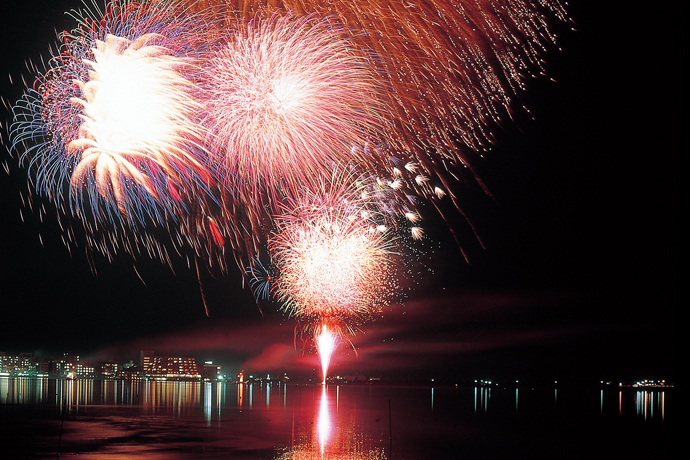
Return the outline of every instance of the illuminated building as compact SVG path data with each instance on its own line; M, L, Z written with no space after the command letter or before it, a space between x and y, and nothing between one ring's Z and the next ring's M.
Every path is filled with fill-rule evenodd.
M9 356L4 352L0 352L0 372L4 373L24 375L36 374L38 370L38 365L34 358L32 353L22 353L18 356Z
M100 365L100 373L103 377L108 379L115 378L118 372L120 366L118 362L114 361L108 361Z
M157 356L151 351L143 351L140 353L142 366L141 372L145 378L161 379L197 379L201 378L195 358L191 357L161 356Z
M208 380L213 381L222 378L221 373L221 365L215 365L210 361L206 361L203 365L201 371L201 375L203 380Z
M50 374L54 374L58 377L66 377L91 378L95 378L96 374L94 366L91 364L81 360L79 355L67 351L60 359L56 359L54 363L54 373L52 368Z

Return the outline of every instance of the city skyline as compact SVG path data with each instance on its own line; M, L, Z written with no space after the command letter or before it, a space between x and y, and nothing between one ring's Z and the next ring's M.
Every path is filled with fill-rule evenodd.
M515 121L507 120L495 130L496 144L480 165L491 197L474 187L457 186L464 195L465 213L475 227L477 239L460 213L451 214L450 226L430 209L424 225L428 238L423 244L402 305L394 304L353 338L355 352L341 348L333 360L334 371L354 369L393 374L412 372L454 375L571 375L585 370L603 378L673 378L677 273L677 209L676 152L662 133L675 133L673 116L658 118L667 88L654 61L630 68L641 40L629 31L633 22L620 11L576 4L571 6L576 32L565 25L559 27L561 50L550 50L545 58L550 74L531 83L523 101L535 118L515 108ZM295 343L295 325L271 304L256 305L249 286L242 287L239 270L232 265L226 277L205 284L213 309L207 318L195 273L181 260L174 261L175 272L158 262L124 257L111 261L76 250L71 255L62 243L59 227L51 211L21 205L20 190L26 195L26 175L5 153L1 161L11 174L0 173L2 292L0 350L52 354L68 348L89 356L136 353L141 349L202 353L227 368L251 364L266 368L281 363L285 368L311 372L319 367L314 354L304 353ZM35 0L18 6L3 19L3 40L14 48L3 52L2 98L16 97L25 59L38 60L54 40L53 28L67 27L69 18L63 14L78 2L62 2L49 8ZM650 151L671 159L649 161ZM465 261L453 236L457 237L469 259ZM7 84L10 73L16 84Z

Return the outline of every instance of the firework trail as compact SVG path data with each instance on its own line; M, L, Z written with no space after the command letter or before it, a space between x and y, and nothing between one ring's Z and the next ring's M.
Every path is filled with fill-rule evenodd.
M327 323L319 324L319 330L315 333L317 352L320 357L322 367L323 383L324 385L326 382L331 357L338 344L339 335L337 331L332 330Z
M70 14L79 24L75 29L58 35L58 50L52 53L45 71L37 72L35 83L14 107L14 122L10 129L11 150L18 153L20 164L28 168L31 181L39 196L47 198L55 204L69 241L76 237L70 223L76 219L82 225L87 247L111 258L114 253L145 254L170 263L170 246L177 252L186 243L205 255L202 240L220 240L222 232L210 214L212 181L208 171L207 154L204 143L208 136L198 121L202 109L194 80L202 50L198 18L168 2L113 1L102 10L95 3Z

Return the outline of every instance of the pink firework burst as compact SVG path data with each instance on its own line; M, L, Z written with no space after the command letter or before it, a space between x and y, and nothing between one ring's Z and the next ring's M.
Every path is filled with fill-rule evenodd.
M290 193L328 173L334 163L353 162L361 164L366 160L363 151L351 148L378 137L383 127L381 94L383 89L373 61L368 53L357 47L347 30L327 19L274 14L267 18L259 16L229 32L225 41L207 62L206 124L214 134L219 162L225 166L228 180L244 196L246 206L256 203L255 198L265 193L275 199L277 190Z

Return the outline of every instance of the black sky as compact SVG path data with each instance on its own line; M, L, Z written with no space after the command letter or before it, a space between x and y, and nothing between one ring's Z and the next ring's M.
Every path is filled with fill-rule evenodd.
M334 364L344 372L437 374L454 377L570 377L582 371L595 378L672 378L675 368L677 281L677 233L680 73L673 27L657 31L659 22L645 12L610 6L597 8L581 0L570 5L575 31L561 26L560 50L545 55L549 77L532 81L522 100L531 110L533 119L518 109L514 122L509 120L495 130L496 146L479 165L492 199L472 187L464 191L466 211L485 247L479 245L460 215L451 213L452 225L470 259L466 263L442 220L429 212L428 270L414 280L420 283L403 306L395 306L354 339L359 355L341 353ZM1 154L11 173L0 172L0 349L12 353L27 351L45 355L71 350L87 355L130 354L140 348L185 352L224 363L230 372L244 364L268 370L311 368L312 360L293 349L293 323L270 310L261 316L248 289L242 289L236 271L215 285L216 316L206 318L195 273L178 266L175 272L157 262L140 260L135 273L129 260L119 259L110 264L95 256L95 276L84 252L69 254L61 241L57 223L48 215L43 221L21 205L20 190L26 190L26 175L6 153ZM2 8L2 65L0 83L3 98L15 101L22 84L8 85L8 74L17 79L27 58L38 59L55 40L54 28L70 27L69 18L62 14L77 3L30 1Z

